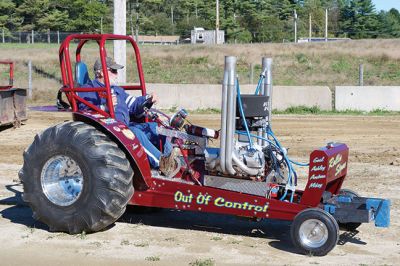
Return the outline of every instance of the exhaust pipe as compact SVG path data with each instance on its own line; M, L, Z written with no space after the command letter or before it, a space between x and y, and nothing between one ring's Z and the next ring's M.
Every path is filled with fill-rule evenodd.
M236 173L232 166L232 151L234 134L235 124L235 117L236 95L235 85L236 67L236 57L230 56L225 56L225 63L224 76L222 90L222 101L221 128L220 158L220 166L223 173L227 173L232 175Z

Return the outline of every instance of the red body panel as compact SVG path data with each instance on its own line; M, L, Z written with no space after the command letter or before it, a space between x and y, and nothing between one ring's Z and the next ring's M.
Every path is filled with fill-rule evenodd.
M209 187L176 182L164 179L152 178L149 189L145 191L136 191L130 203L137 205L198 211L220 213L251 217L265 218L287 220L293 220L296 215L301 211L310 207L318 207L321 201L322 195L326 189L333 194L337 194L347 173L347 167L348 149L346 145L342 144L338 144L330 149L325 147L312 153L310 157L310 173L308 182L305 191L296 191L295 199L301 197L300 203L291 203L287 200L283 201L231 191ZM321 175L321 178L316 178L316 174Z
M140 84L133 86L122 86L126 89L141 90L143 96L146 92L144 80L138 47L131 37L107 34L103 35L88 34L70 35L63 43L60 48L60 61L63 84L63 90L71 103L74 120L84 121L101 129L122 146L133 165L135 173L134 180L135 192L129 204L146 206L228 214L250 217L292 220L301 211L307 208L320 206L323 193L328 190L331 194L338 194L347 172L348 148L343 144L334 144L314 151L310 156L310 168L308 182L304 191L297 189L292 197L292 191L288 191L287 195L284 200L253 195L211 187L203 186L199 180L203 180L203 175L207 173L204 168L204 160L199 163L203 163L203 167L199 167L198 178L194 179L180 178L170 179L159 176L153 177L146 154L138 140L125 124L115 120L114 112L112 107L109 78L105 76L105 88L74 88L74 81L69 53L69 43L73 40L79 40L76 56L77 63L81 60L80 53L83 46L90 40L95 40L99 45L101 59L104 72L107 74L105 60L106 55L105 46L105 40L125 40L131 42L136 58ZM80 91L95 91L104 95L107 99L109 113L85 101L76 94ZM90 107L94 111L78 111L78 101ZM288 201L293 198L293 202Z
M347 165L349 148L344 144L336 144L332 147L324 147L311 153L310 157L309 172L309 179L301 199L301 204L311 206L315 206L319 203L324 191L328 191L333 194L338 194L347 172Z

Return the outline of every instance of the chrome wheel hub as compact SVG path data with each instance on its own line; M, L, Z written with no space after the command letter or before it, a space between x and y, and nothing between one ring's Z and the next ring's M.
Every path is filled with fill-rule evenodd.
M83 186L83 174L78 164L70 157L63 155L59 155L51 158L44 164L41 174L41 185L44 193L48 200L57 205L62 206L68 206L74 203L78 199L81 194Z
M325 224L319 220L315 219L311 219L304 221L300 227L299 232L299 234L302 244L310 248L318 248L324 245L328 239L328 230Z

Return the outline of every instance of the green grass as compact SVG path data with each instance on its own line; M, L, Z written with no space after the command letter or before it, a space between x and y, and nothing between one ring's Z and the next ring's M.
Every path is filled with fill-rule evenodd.
M151 257L146 257L145 260L148 261L160 261L160 257L158 256L149 256Z
M310 107L304 106L294 106L290 107L283 111L274 109L271 114L279 114L310 115L362 115L383 116L400 115L400 111L389 111L380 109L376 109L369 112L355 110L335 111L328 111L322 110L317 106ZM220 114L222 110L214 108L209 108L207 109L199 109L192 111L188 111L189 115L192 114ZM172 112L176 112L176 109L169 109L168 111Z
M241 85L249 83L250 63L254 66L253 83L257 83L261 68L261 58L266 55L273 57L273 85L311 86L318 85L328 86L333 90L335 86L346 85L357 85L359 64L364 63L364 85L391 86L400 84L400 53L398 48L400 44L400 39L393 40L367 40L351 41L351 45L345 42L339 42L297 45L291 44L229 44L217 46L197 45L161 46L145 45L140 47L142 62L146 83L199 84L221 84L223 78L224 64L224 56L228 55L237 56L237 70ZM33 73L33 81L34 97L32 102L43 102L43 100L54 100L54 96L60 85L57 80L61 77L58 56L58 44L37 43L33 44L17 43L0 43L0 58L9 59L15 62L15 72L14 85L21 87L27 87L27 80L28 72L26 64L28 60L32 60L33 65L49 74L54 78L45 77L38 73ZM90 70L94 61L98 56L98 49L96 44L90 43L82 50L82 58L87 63ZM137 74L132 72L132 62L128 60L128 82L137 81ZM70 50L72 58L77 44L71 44ZM109 53L113 51L110 43L105 46ZM50 97L49 90L53 92Z
M310 107L304 106L293 106L295 107L290 107L283 111L273 110L273 114L301 114L324 115L371 115L375 116L396 115L400 115L400 112L396 111L389 111L380 109L376 109L369 112L362 111L356 110L334 111L328 111L322 110L317 106Z
M207 258L209 259L197 259L194 261L189 263L190 266L211 266L215 265L215 263L213 259Z
M132 244L136 247L148 247L149 245L149 243L141 242L137 243Z

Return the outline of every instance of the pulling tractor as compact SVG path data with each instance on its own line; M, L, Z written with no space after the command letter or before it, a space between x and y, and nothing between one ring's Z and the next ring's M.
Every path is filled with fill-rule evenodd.
M112 105L109 76L105 74L105 88L87 88L83 86L89 78L86 65L81 57L82 48L89 42L97 43L104 73L106 73L106 41L121 40L132 46L133 52L128 58L133 62L138 75L139 84L120 86L126 90L136 90L145 95L146 89L138 46L131 37L110 34L98 35L69 35L61 45L59 54L63 86L60 91L68 98L73 120L53 126L38 134L24 153L24 163L19 175L24 187L23 199L32 207L34 217L48 225L50 231L63 231L73 234L99 231L113 223L124 213L127 204L143 206L225 214L258 219L274 219L292 221L291 236L294 244L301 252L320 256L326 254L334 248L339 239L339 226L348 230L355 230L361 223L374 222L376 226L389 227L390 200L360 197L354 192L341 188L347 173L349 148L344 144L332 142L310 154L308 181L304 190L297 189L297 175L287 154L271 130L271 60L263 58L263 70L255 95L241 95L239 85L236 79L236 57L226 57L222 93L221 131L217 131L190 124L186 118L187 114L183 109L170 117L145 102L144 106L149 120L158 122L158 133L169 139L181 152L182 166L174 176L165 176L156 169L151 169L144 148L126 124L116 121ZM108 108L100 108L80 97L79 92L94 91L107 100ZM75 75L69 49L71 41L77 45L75 56ZM214 138L220 138L220 148L208 147L208 141ZM77 108L81 104L88 106L85 110Z
M1 76L0 91L0 126L14 125L15 127L19 127L22 121L27 120L26 105L26 98L27 94L26 89L16 88L14 86L14 62L10 61L0 61L0 74L5 76ZM4 83L3 77L8 79L6 83Z

